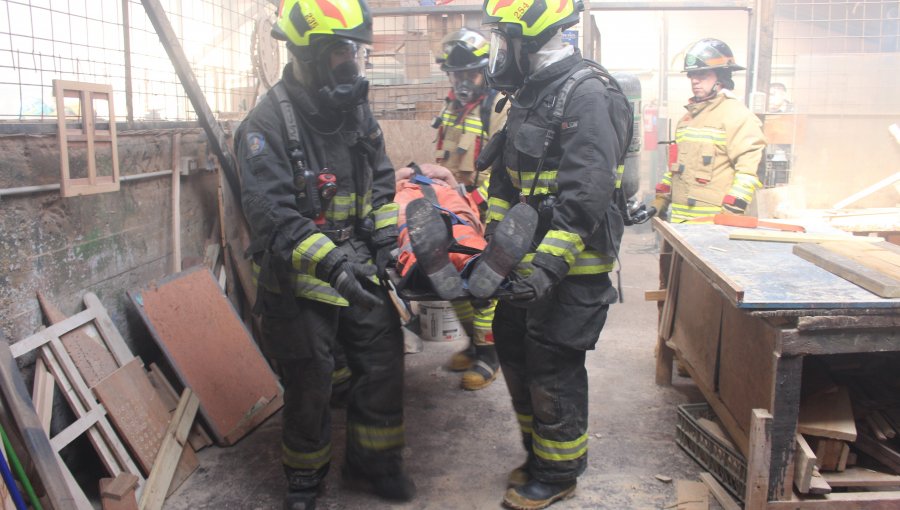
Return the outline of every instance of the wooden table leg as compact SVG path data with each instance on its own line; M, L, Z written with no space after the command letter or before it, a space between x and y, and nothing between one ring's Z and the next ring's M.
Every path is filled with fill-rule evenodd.
M768 491L769 501L789 499L793 491L793 460L795 448L795 438L799 416L801 381L803 360L802 356L776 356L774 377L772 409L773 421L772 426L770 471Z
M656 350L656 384L663 386L671 385L673 373L673 365L674 351L666 343L671 335L675 311L682 258L673 252L671 246L664 242L661 248L660 261L660 288L667 290L666 300L661 305L658 332L658 342Z
M763 409L753 409L752 414L749 441L749 449L745 498L745 510L765 510L768 502L768 492L770 473L770 461L772 430L773 416Z

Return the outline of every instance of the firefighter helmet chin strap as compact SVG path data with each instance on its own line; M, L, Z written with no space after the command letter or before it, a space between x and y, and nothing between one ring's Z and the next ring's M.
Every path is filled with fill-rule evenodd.
M699 97L695 96L693 98L693 102L697 103L706 101L716 97L718 92L721 87L721 83L717 80L707 95L703 97Z

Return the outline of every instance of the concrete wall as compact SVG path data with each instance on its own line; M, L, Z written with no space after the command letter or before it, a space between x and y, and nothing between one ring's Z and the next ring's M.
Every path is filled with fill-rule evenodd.
M152 348L149 336L127 297L126 292L170 273L172 250L171 176L122 183L119 191L62 199L57 191L0 197L0 333L9 344L33 334L43 323L35 292L41 291L68 316L83 309L82 296L87 291L97 294L122 334L137 354ZM0 137L0 189L59 183L59 151L55 134ZM181 248L183 257L200 257L217 213L217 174L199 170L181 178ZM171 169L172 131L119 132L118 145L120 174L125 176ZM205 161L206 144L199 129L182 130L181 156Z

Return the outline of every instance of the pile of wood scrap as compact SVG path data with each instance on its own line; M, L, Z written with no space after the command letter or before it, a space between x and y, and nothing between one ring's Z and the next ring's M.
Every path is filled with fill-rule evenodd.
M896 367L900 357L840 357L824 362L810 360L805 367L794 466L794 483L799 493L807 494L827 494L836 488L869 488L900 487L900 399L897 392L900 387L896 369L886 371L884 363L892 364Z
M51 326L10 346L0 341L0 372L5 408L11 414L25 451L19 451L36 466L35 485L41 486L48 508L90 510L93 506L59 455L61 450L83 435L87 436L111 478L102 480L101 495L105 508L159 509L165 497L174 490L200 465L192 448L187 446L187 436L194 423L196 398L188 387L184 391L176 413L170 417L169 408L163 403L169 388L154 388L140 360L133 355L96 296L88 292L84 298L86 310L67 318L42 295L38 299ZM51 434L52 404L57 388L76 420L57 433ZM33 392L30 400L15 359L30 353L37 353ZM210 443L202 429L194 428L197 446Z
M98 481L105 508L161 509L164 500L200 466L195 451L213 443L231 446L283 406L283 389L239 316L209 269L201 265L128 293L177 378L176 385L184 388L180 395L155 363L146 371L143 362L132 353L97 297L89 292L84 296L85 310L68 318L40 294L38 298L50 327L9 346L0 340L0 373L4 400L0 408L10 415L20 452L38 467L35 481L49 508L87 510L93 506L58 453L77 439L86 435L110 477ZM51 429L54 396L58 388L76 421ZM33 392L26 389L15 358L36 354ZM194 419L200 415L213 438Z

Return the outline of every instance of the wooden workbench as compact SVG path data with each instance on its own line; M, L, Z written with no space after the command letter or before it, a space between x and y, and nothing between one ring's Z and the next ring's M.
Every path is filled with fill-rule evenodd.
M748 461L746 508L888 509L900 507L900 492L868 492L837 494L803 500L793 492L793 449L799 411L802 367L804 356L900 351L900 299L883 299L792 254L792 243L728 240L728 234L736 228L709 224L670 224L654 218L654 228L661 234L660 283L668 292L661 308L656 373L657 384L671 384L673 355L678 356ZM753 410L765 410L772 415L768 422L760 421L765 413Z

